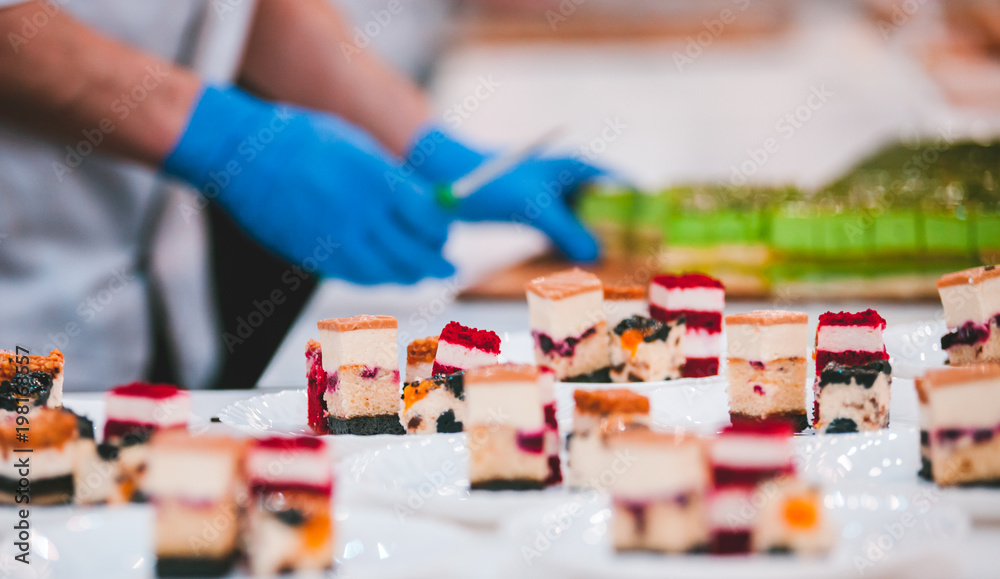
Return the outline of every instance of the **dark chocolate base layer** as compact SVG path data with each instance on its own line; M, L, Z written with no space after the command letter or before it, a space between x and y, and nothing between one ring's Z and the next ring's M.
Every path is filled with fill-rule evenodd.
M662 553L664 552L656 549L641 547L628 548L616 547L616 551L619 553ZM698 545L689 549L684 552L686 554L704 554L710 552L710 547L708 543L703 545Z
M227 574L234 566L237 560L237 556L235 552L223 558L165 557L158 557L156 565L157 575L161 577L218 577Z
M762 417L730 412L731 422L735 424L739 422L746 423L762 423L783 422L791 425L795 432L803 432L809 425L808 419L806 413L800 413L786 412L771 414Z
M610 371L610 367L608 367L586 374L563 378L563 382L592 383L607 383L611 382Z
M489 491L512 490L538 490L543 489L547 486L544 480L530 479L494 479L490 480L472 482L470 486L472 490L485 490Z
M74 486L72 474L63 476L40 479L30 478L30 500L32 505L58 505L72 503L74 492ZM16 498L19 481L0 476L0 504L16 504Z
M337 435L345 434L364 435L392 434L397 435L403 435L407 432L401 423L397 414L386 414L388 415L360 416L347 419L332 417L328 417L330 433Z

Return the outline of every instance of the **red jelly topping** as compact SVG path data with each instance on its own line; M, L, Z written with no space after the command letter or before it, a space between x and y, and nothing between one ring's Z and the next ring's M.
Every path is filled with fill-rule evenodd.
M794 430L791 425L780 421L765 421L761 422L755 421L738 421L726 427L721 432L722 436L728 435L745 434L765 436L775 436L788 437L793 436Z
M721 332L722 318L722 312L717 312L682 310L667 310L658 306L650 305L650 314L652 318L665 323L671 322L682 316L685 316L685 326L689 329L699 329L707 331L710 335Z
M682 369L682 377L704 377L717 375L719 370L719 359L717 358L687 358Z
M455 321L451 321L445 326L440 335L439 341L444 341L459 344L470 348L474 348L495 354L500 354L500 337L494 332L486 330L480 330L464 326Z
M884 349L880 352L864 351L853 350L842 352L834 352L823 350L816 351L816 371L817 377L821 372L830 362L836 362L844 365L855 366L863 365L876 360L888 360L889 356Z
M532 433L517 433L517 444L520 449L526 452L537 454L542 453L544 446L544 432L542 431Z
M686 273L681 275L665 274L658 275L653 278L653 283L669 289L676 288L687 288L710 287L724 289L722 282L705 274L695 273Z
M256 440L256 446L263 448L292 450L297 449L320 449L324 447L324 442L320 439L312 437L303 436L299 437L272 437Z
M176 395L180 392L187 392L175 386L166 384L154 384L138 382L134 382L129 384L115 387L110 391L115 395L147 398L154 399L165 399Z
M864 326L877 327L884 330L886 326L886 321L874 310L870 308L862 312L855 313L845 312L828 312L820 315L819 320L819 326L829 325L846 326Z
M307 375L308 388L307 392L308 412L308 423L318 434L329 434L329 424L327 420L328 411L323 396L329 386L329 378L322 366L322 351L318 349L306 351L306 358L310 365Z

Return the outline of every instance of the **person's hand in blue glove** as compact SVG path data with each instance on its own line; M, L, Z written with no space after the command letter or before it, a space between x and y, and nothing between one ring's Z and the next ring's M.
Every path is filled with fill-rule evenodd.
M582 183L602 174L601 170L576 159L564 158L527 160L466 198L458 201L455 211L459 219L470 221L512 221L531 225L548 235L559 249L571 259L578 261L593 261L599 257L599 247L595 239L580 223L567 204ZM407 159L407 167L428 181L440 185L446 185L465 175L487 160L487 156L468 147L436 128L422 131L411 147Z
M163 165L164 172L187 181L230 213L240 225L265 246L295 263L314 258L323 274L362 284L390 282L413 283L424 277L448 277L455 270L441 255L451 217L435 202L432 186L417 176L388 180L387 175L399 175L400 164L369 135L338 117L329 114L272 104L254 98L239 90L206 87L196 103L186 129Z

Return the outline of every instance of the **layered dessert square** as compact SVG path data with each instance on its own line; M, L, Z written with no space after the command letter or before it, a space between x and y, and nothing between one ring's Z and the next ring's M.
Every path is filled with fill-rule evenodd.
M685 333L683 345L686 360L682 372L682 377L696 377L713 376L718 374L722 343L721 334L725 295L724 285L718 280L703 274L691 273L680 275L659 275L654 277L649 288L650 315L661 322L672 322L684 317Z
M788 422L798 432L808 427L806 404L806 391L808 336L808 317L805 313L771 310L759 310L726 317L728 350L727 367L728 392L732 422Z
M680 378L685 360L683 341L685 334L685 322L680 318L668 323L640 315L634 315L621 321L612 329L610 337L610 348L611 358L610 377L613 382L638 382L657 381Z
M945 275L936 282L944 310L946 324L950 332L941 338L941 346L948 354L949 365L957 366L980 362L1000 362L1000 270L995 266L986 266Z
M649 317L649 306L646 296L646 288L640 285L604 286L604 308L607 326L609 330L614 328L622 321L635 315Z
M818 556L828 552L835 539L835 534L824 512L823 495L820 489L795 478L782 479L781 484L768 484L760 494L758 520L754 529L751 548L754 552L774 554L791 554L809 556Z
M15 505L25 508L42 505L70 504L74 499L74 471L79 431L77 415L65 410L40 407L32 412L27 423L13 419L0 420L0 453L4 459L0 467L0 504Z
M548 486L561 484L563 480L560 452L561 442L557 417L557 406L555 394L555 373L548 367L539 368L539 388L544 417L544 433L543 448L548 465L548 472L545 483Z
M650 551L674 553L701 551L708 546L710 536L706 514L706 494L710 478L702 442L695 438L678 434L653 432L648 430L629 430L608 438L608 450L628 458L631 463L621 468L610 488L612 499L612 531L614 548L618 551Z
M413 382L425 380L433 375L433 368L438 346L438 336L429 337L413 340L407 347L407 361L405 378L407 382Z
M540 383L541 372L537 367L529 365L503 364L472 369L465 376L467 415L466 427L470 460L470 488L488 490L519 490L544 488L549 477L549 462L545 450L545 437L546 429Z
M832 361L821 372L814 389L814 411L813 426L818 432L833 433L842 433L878 430L889 426L891 367L886 360L876 360L860 366L846 366Z
M761 485L776 478L791 476L795 471L792 452L792 426L778 423L765 425L741 424L726 428L711 444L709 454L714 483L708 498L708 515L712 538L712 552L719 554L749 553L752 549L752 535L759 521L757 508L747 508L760 500L754 495L767 496Z
M333 488L332 458L328 453L323 440L315 437L269 438L254 441L247 450L246 477L250 492L250 504L247 511L246 544L250 570L254 576L270 576L304 572L320 572L333 568L334 547Z
M399 420L399 401L400 393L397 348L396 344L397 322L394 317L382 315L362 315L354 317L329 319L318 322L319 340L307 346L309 412L309 423L320 433L367 435L386 434L406 434Z
M150 499L155 508L155 546L157 573L162 576L221 576L231 569L237 558L241 524L241 511L237 499L239 489L245 485L241 474L245 443L235 439L214 435L193 436L181 428L157 431L150 440L146 475L142 480L141 492Z
M648 428L650 423L649 414L650 405L648 398L625 388L595 390L574 390L575 403L572 432L567 436L568 468L567 479L570 485L575 487L606 488L617 475L612 469L615 456L607 449L606 441L608 437L629 429Z
M25 350L19 349L13 352L0 349L0 420L14 414L19 404L28 406L29 411L39 408L60 408L62 404L64 358L62 353L57 349L44 356L27 354Z
M464 372L444 374L421 380L406 383L403 388L400 416L400 421L408 434L453 433L462 431L466 413L464 386Z
M828 312L820 315L817 329L815 347L816 374L817 378L831 361L848 366L863 365L876 360L889 360L883 341L883 332L886 326L885 320L872 308L862 312L855 313L843 312Z
M498 363L498 358L500 351L500 338L493 332L464 326L452 320L444 327L439 338L432 369L432 375L447 374L467 370L477 367L492 365Z
M574 268L534 279L527 284L526 291L536 363L554 369L557 380L607 382L610 359L607 330L603 301L604 294L602 282L593 274Z
M1000 484L1000 364L984 363L975 365L950 368L932 369L916 381L921 413L921 435L923 462L922 475L942 486L965 485L995 486Z

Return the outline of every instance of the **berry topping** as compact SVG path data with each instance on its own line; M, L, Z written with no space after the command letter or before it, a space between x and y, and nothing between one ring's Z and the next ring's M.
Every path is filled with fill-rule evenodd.
M481 330L464 326L454 321L450 321L444 328L441 333L439 340L458 344L496 354L500 354L500 337L494 332L486 330Z
M844 326L869 326L884 330L886 326L886 321L873 309L868 309L859 313L842 312L828 312L820 315L819 320L819 326L829 325Z
M141 397L155 399L163 399L171 397L184 391L175 386L164 384L155 384L135 382L130 384L120 386L113 388L111 392L116 395L125 396Z
M724 289L722 282L705 274L695 273L680 274L682 275L664 274L658 275L653 278L653 283L669 289L679 288L686 289L690 288L707 287Z

